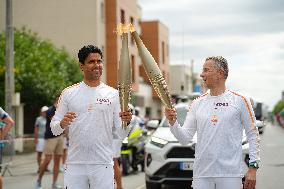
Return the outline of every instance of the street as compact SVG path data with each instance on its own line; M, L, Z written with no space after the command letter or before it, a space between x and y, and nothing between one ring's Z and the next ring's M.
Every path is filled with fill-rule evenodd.
M282 177L284 176L284 145L283 141L284 133L284 129L278 126L274 126L269 124L265 129L264 133L261 137L261 162L257 177L257 189L284 189L284 182ZM4 189L30 189L35 188L37 164L35 158L37 154L33 153L31 154L27 154L14 156L13 160L13 164L11 165L10 170L13 176L10 176L7 171L4 177ZM123 177L123 189L145 189L145 182L144 173L139 172L126 176ZM43 176L43 188L47 189L51 188L52 177L52 173L48 172ZM59 183L63 185L63 176L64 175L60 174L59 179ZM52 169L51 164L48 169Z

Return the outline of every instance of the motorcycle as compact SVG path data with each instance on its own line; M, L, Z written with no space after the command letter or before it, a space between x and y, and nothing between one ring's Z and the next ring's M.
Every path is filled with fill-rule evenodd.
M131 130L128 136L123 140L121 150L121 157L120 161L123 175L128 175L132 169L132 171L138 171L138 166L140 163L142 171L144 171L144 148L147 138L147 130L142 127L138 124L132 126Z

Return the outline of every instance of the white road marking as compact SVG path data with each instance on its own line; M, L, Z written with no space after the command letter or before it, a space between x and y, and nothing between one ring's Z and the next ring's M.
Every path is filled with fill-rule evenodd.
M140 186L135 189L144 189L146 185L144 184Z

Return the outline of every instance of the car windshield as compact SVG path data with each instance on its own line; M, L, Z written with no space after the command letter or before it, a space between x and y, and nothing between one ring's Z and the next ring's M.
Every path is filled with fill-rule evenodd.
M187 105L183 105L183 106L176 107L177 115L177 119L178 123L182 126L183 125L188 111L188 107ZM169 127L169 125L167 120L164 116L161 122L161 127Z

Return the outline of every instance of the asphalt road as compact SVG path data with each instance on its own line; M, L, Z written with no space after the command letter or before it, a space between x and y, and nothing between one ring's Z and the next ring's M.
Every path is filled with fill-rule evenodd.
M277 126L268 125L265 130L263 135L261 135L261 165L258 171L257 176L257 189L283 189L284 187L284 129ZM35 153L30 154L18 155L13 157L13 163L10 168L10 170L13 175L11 177L7 171L4 177L4 189L30 189L35 188L36 174L37 167L35 157ZM145 189L145 182L144 173L138 171L137 173L126 176L123 177L123 189ZM43 178L43 189L50 189L51 187L52 174L47 172ZM63 185L63 176L61 173L59 176L59 183ZM164 189L177 188L175 187L169 187L165 186Z
M278 126L273 126L275 125L268 124L265 129L264 134L261 135L261 160L260 167L257 173L257 184L256 189L284 189L284 129ZM145 189L145 181L143 172L135 175L125 177L123 184L125 189ZM164 186L164 189L175 188L177 187Z

